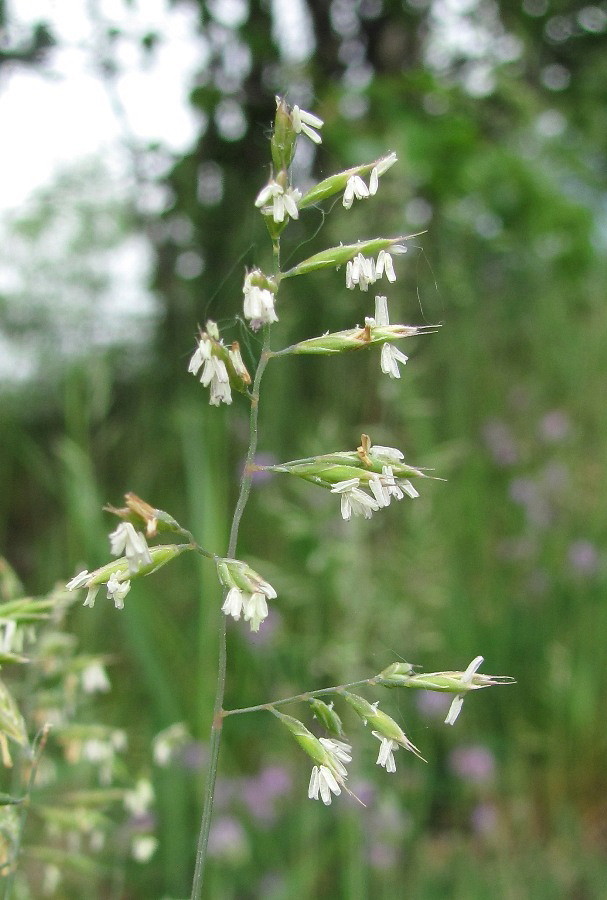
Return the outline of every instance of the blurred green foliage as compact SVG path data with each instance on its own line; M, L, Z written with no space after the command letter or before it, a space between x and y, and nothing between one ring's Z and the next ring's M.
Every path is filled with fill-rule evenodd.
M369 522L341 523L333 497L278 477L257 485L244 521L239 553L279 589L275 615L254 643L240 626L230 628L228 706L240 706L372 674L401 656L427 669L462 668L480 652L489 672L513 674L519 685L470 698L454 730L441 725L445 710L394 692L375 695L430 761L399 758L395 777L374 768L376 748L346 711L343 723L358 755L350 779L368 785L368 810L339 801L327 810L305 800L308 763L262 712L226 722L208 897L345 897L600 897L607 874L604 697L607 690L604 513L606 457L605 162L607 67L604 9L571 2L321 2L306 0L316 47L309 61L290 61L273 41L269 4L251 2L247 18L233 28L221 23L218 4L200 2L200 30L212 52L190 100L201 112L201 138L166 176L172 200L165 212L140 222L156 252L154 290L162 305L158 327L137 367L124 366L125 350L90 351L28 400L16 390L2 396L0 524L7 554L32 591L106 560L109 522L99 507L131 489L188 525L202 544L222 554L247 437L245 404L238 398L230 410L208 409L205 391L185 373L197 324L214 317L227 340L238 339L251 362L259 345L239 321L244 265L266 264L269 249L254 199L266 176L275 92L324 117L323 144L314 160L301 159L301 177L321 177L394 149L400 158L375 197L349 211L309 209L289 229L282 252L292 262L339 241L421 231L402 260L391 306L393 321L443 325L439 332L407 343L411 359L399 383L381 377L377 353L273 361L264 382L260 452L278 460L356 447L363 430L377 443L403 448L411 464L432 467L448 482L424 482L421 499L399 504ZM74 612L74 624L90 652L117 654L111 723L128 728L135 755L148 759L152 735L176 721L186 720L197 740L181 764L157 771L159 854L149 866L134 874L129 896L185 896L189 889L214 685L219 590L209 566L184 558L131 591L123 614L103 606ZM288 283L274 340L277 346L360 322L372 312L372 296L345 291L342 274L322 273ZM243 111L247 128L236 140L220 127L227 100ZM477 42L446 51L438 40L447 21L452 39L469 23ZM227 47L249 48L250 68L234 76ZM188 253L203 261L201 273L187 272ZM459 27L446 13L458 8Z

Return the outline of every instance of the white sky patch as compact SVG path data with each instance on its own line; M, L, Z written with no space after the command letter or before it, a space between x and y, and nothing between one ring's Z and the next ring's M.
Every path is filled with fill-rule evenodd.
M200 129L200 116L187 101L188 92L209 56L208 45L200 34L194 5L171 5L169 0L79 0L31 0L15 6L10 38L19 44L33 23L45 21L58 42L41 65L4 67L0 84L0 127L2 131L2 165L0 169L0 288L5 292L6 314L0 328L0 385L2 389L45 377L46 367L116 344L143 348L150 339L158 311L158 302L147 286L153 261L149 242L140 234L120 234L121 225L102 206L110 202L128 202L134 186L129 144L158 144L156 155L146 154L146 168L164 170L170 165L171 155L187 152ZM33 241L13 229L13 224L43 203L48 189L49 226ZM78 231L78 204L83 202L94 210L95 235L74 254L70 235ZM140 208L160 209L167 205L161 187L150 182L145 199L140 188L136 199ZM107 57L118 71L109 88L98 67ZM27 323L27 310L39 308L45 327ZM141 40L151 33L159 38L152 51L146 53ZM110 215L109 245L105 242L100 218ZM66 174L85 171L84 179L66 183ZM116 29L120 36L108 44L107 29Z
M299 63L304 62L310 58L315 48L315 42L310 18L304 4L299 0L272 0L271 6L273 23L272 34L282 56L286 62Z
M117 126L102 86L94 79L83 75L76 81L66 81L60 86L27 72L13 74L4 85L4 93L0 94L0 120L3 134L2 147L3 164L0 168L0 206L5 208L20 205L34 188L50 181L59 166L92 154L102 149L110 136L117 137Z
M207 6L213 17L216 21L225 26L231 28L236 28L242 25L246 20L248 16L248 3L244 0L207 0Z
M0 222L0 291L4 296L3 320L0 324L0 389L49 376L49 367L55 371L60 362L87 356L92 350L117 345L131 348L144 346L151 336L158 312L157 300L147 287L153 261L150 244L144 236L136 233L123 235L112 198L119 202L122 186L113 182L102 169L91 165L89 171L80 172L80 185L66 183L44 198L38 196L36 209L31 210L31 225L23 231L7 212ZM42 217L48 220L40 230L36 225Z
M494 71L497 66L517 59L522 53L522 43L516 36L506 32L500 20L498 7L493 0L432 0L428 36L426 41L425 56L428 66L440 72L447 72L455 62L465 62L460 79L464 88L471 96L482 97L492 92L495 83Z
M0 83L0 115L3 165L0 169L0 210L20 205L35 188L51 180L58 170L96 153L115 161L115 167L126 166L123 132L96 66L98 62L99 31L113 25L126 35L116 42L116 60L121 71L115 83L132 136L143 143L156 141L177 154L188 149L197 134L197 117L185 98L197 70L204 66L208 49L199 33L194 7L180 5L171 8L167 0L148 0L128 6L121 0L103 0L97 4L102 19L93 24L87 14L87 3L66 3L61 0L30 0L17 11L21 27L44 19L58 39L58 47L50 51L46 64L29 70L17 65ZM152 32L157 34L160 42L149 56L140 49L140 39Z

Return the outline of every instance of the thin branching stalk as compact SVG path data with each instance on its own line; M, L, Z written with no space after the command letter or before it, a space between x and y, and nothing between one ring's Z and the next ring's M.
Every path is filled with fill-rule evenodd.
M223 710L223 718L234 715L265 710L270 710L274 707L291 703L307 701L315 697L330 694L337 694L355 687L366 686L371 686L379 683L377 677L371 678L349 683L306 692L286 698L254 706L229 710Z
M205 558L210 559L217 563L220 558L218 555L206 550L193 540L192 539L191 545L193 549Z
M197 900L201 897L209 836L213 809L214 795L224 714L222 708L225 690L227 659L226 636L226 617L222 613L220 620L218 673L209 751L210 755L208 772L204 795L204 803L197 846L195 870L192 885L191 900ZM249 426L249 444L231 528L227 555L230 559L235 556L240 523L249 497L253 474L253 462L257 447L260 385L263 374L270 357L269 348L271 325L266 325L264 329L262 350L253 385Z
M122 609L131 578L147 575L188 549L214 562L224 592L218 628L218 666L209 747L209 759L190 900L201 900L206 866L224 718L259 711L271 712L313 762L307 797L328 804L343 792L355 797L346 784L352 748L344 739L341 719L331 704L315 698L331 695L350 706L381 744L377 764L395 773L394 752L400 747L426 761L394 719L351 689L378 685L448 692L454 695L444 723L454 725L468 692L513 681L508 677L478 673L484 657L477 655L464 671L414 673L414 666L404 661L394 662L377 675L357 681L318 689L244 708L224 709L227 667L227 616L247 621L254 633L268 615L267 601L278 597L275 588L236 555L240 525L249 499L255 471L276 471L302 478L338 496L343 520L359 515L367 519L396 500L420 497L409 477L430 477L404 462L404 454L397 448L375 445L365 433L357 450L341 450L266 467L256 465L261 381L270 358L292 353L332 355L381 345L380 366L382 373L396 379L409 358L392 343L436 328L391 324L386 295L375 295L375 316L366 316L364 325L306 339L277 352L270 349L271 323L278 321L274 304L282 279L303 276L318 270L346 266L346 288L364 290L385 276L390 283L397 279L391 254L404 254L409 236L381 237L328 247L281 273L279 235L301 208L341 193L344 208L377 192L380 177L397 161L396 152L326 178L305 195L290 183L289 172L300 132L318 145L323 121L316 116L279 98L271 144L272 174L254 202L265 219L272 243L273 275L268 275L257 267L246 271L243 286L243 314L254 332L263 326L260 354L253 381L242 358L238 341L226 347L216 322L207 320L187 369L210 389L210 405L231 404L233 388L250 400L248 445L231 524L226 558L204 548L164 510L158 510L132 493L126 494L126 509L105 508L123 518L144 522L148 536L156 536L158 524L185 536L190 543L150 546L130 521L121 522L109 538L113 556L125 555L91 573L84 569L68 582L67 589L89 588L85 604L91 607L102 585L117 608ZM310 703L315 718L333 737L316 737L301 721L277 709L289 703ZM37 763L36 755L22 814L21 829ZM368 186L360 176L370 173Z
M33 741L31 766L26 788L25 795L22 800L19 826L11 869L6 882L3 895L3 900L10 900L15 875L26 823L30 803L31 795L35 782L40 761L45 748L50 726L44 726L38 733Z

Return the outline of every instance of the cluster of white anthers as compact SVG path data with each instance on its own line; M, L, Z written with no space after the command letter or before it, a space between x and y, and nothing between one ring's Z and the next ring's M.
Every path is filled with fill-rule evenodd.
M305 135L317 145L322 142L322 138L315 129L320 129L324 124L323 120L309 112L302 110L298 105L292 107L291 116L294 131L298 134L302 133Z
M372 731L372 735L376 737L381 743L379 752L376 764L385 768L388 773L394 773L396 770L396 765L394 757L394 753L400 746L396 741L386 737L377 731Z
M321 799L325 805L330 805L332 799L331 794L338 796L341 794L341 788L347 777L347 771L344 764L351 762L351 745L335 739L321 738L319 740L326 753L325 763L313 767L309 784L308 795L309 799Z
M130 588L130 580L121 581L117 574L113 573L107 582L103 585L107 591L107 598L113 600L116 609L124 609L124 599ZM100 584L91 584L91 574L86 569L78 574L65 586L71 591L84 587L88 587L88 593L84 603L85 606L93 607L98 592L101 586Z
M344 192L343 199L343 204L344 208L349 209L352 207L354 199L365 199L376 194L378 189L379 181L379 177L385 173L397 160L396 153L392 153L377 162L371 172L368 187L359 174L354 174L348 178Z
M349 520L353 515L371 518L373 512L389 505L393 496L400 501L406 494L413 499L420 495L409 480L403 479L395 479L391 466L383 466L381 475L375 474L370 478L368 485L374 496L369 495L360 487L361 478L354 478L336 483L330 490L341 495L341 515L344 520Z
M462 686L463 692L455 696L450 706L447 716L445 720L445 724L454 725L461 711L463 705L465 694L472 686L473 679L484 660L483 656L477 656L470 663L461 677L460 681Z
M349 520L353 515L371 518L373 512L390 505L392 497L400 500L406 495L412 498L417 498L419 493L408 479L398 479L394 476L392 466L387 464L382 466L382 474L374 473L368 481L368 486L372 495L368 494L360 487L361 479L357 477L336 483L331 487L331 492L339 494L341 499L341 514L344 520ZM374 452L388 458L391 456L395 464L404 458L401 452L393 448L375 447Z
M285 189L276 180L271 180L259 193L255 201L255 206L261 209L263 215L271 215L275 223L282 223L287 215L294 219L299 219L298 203L302 196L301 192L296 188L289 187Z
M218 573L220 581L228 590L221 610L226 616L230 616L239 621L241 614L245 621L250 623L251 631L255 632L259 631L260 624L264 621L268 614L267 600L276 599L277 594L274 588L257 573L245 564L237 560L221 559L218 563Z
M274 294L267 288L263 288L251 282L259 275L259 270L246 274L243 287L244 301L244 316L250 323L252 330L257 331L263 324L270 324L278 321L274 306Z
M283 223L286 217L298 220L299 214L298 204L303 194L296 188L282 184L275 179L271 179L268 183L259 193L255 201L255 206L259 208L264 215L271 216L275 223ZM317 130L323 126L323 120L295 105L291 112L291 121L293 129L296 134L303 134L316 144L320 144L323 140ZM280 103L279 97L276 103Z
M227 616L232 616L235 620L239 620L242 613L245 622L250 622L251 632L258 632L261 622L267 618L268 612L267 599L274 599L278 596L270 584L266 584L263 588L250 594L237 587L231 587L222 606L222 612Z
M200 381L205 387L210 385L210 405L219 406L221 402L231 405L232 399L228 373L224 361L213 354L213 341L204 333L198 340L197 347L189 363L188 372L196 375L202 366Z
M347 289L354 289L357 285L363 291L367 291L369 285L373 284L385 274L389 282L393 283L396 279L396 275L391 254L404 254L408 249L403 245L397 244L391 247L391 253L382 249L378 254L377 261L370 257L365 257L362 253L358 253L354 258L348 261L346 268L346 285Z
M152 559L145 538L141 532L136 531L133 525L127 522L121 522L109 536L111 549L111 553L116 556L125 555L130 573L136 574L142 566L152 564ZM103 586L106 590L108 599L113 600L116 609L124 609L124 599L130 590L131 584L124 572L113 572ZM88 593L84 605L92 608L102 583L92 583L93 574L85 570L75 576L66 586L70 591L84 587L88 587Z
M109 536L111 553L115 556L125 555L128 563L129 571L135 575L143 565L151 565L152 559L145 538L141 532L137 532L132 524L128 522L121 522Z
M202 366L200 381L204 386L210 386L210 404L218 406L222 402L230 405L232 400L229 375L225 362L214 351L214 344L218 344L223 349L223 344L219 339L219 332L215 322L209 320L206 324L207 332L202 334L198 340L197 347L189 363L188 371L196 376ZM250 383L250 377L242 358L237 342L227 349L227 355L236 375L246 383Z
M400 378L400 371L398 367L398 363L405 365L409 358L396 347L388 342L382 345L380 362L382 372L394 379ZM390 325L388 309L387 297L379 295L375 297L375 318L365 318L365 325L374 326L386 326Z

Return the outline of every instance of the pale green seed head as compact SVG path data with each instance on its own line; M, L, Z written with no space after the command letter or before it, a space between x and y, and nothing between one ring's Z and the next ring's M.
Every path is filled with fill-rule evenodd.
M91 573L86 586L106 584L114 573L119 581L132 580L142 576L151 574L184 552L193 548L188 544L167 544L149 548L151 563L141 565L137 572L130 572L127 557L122 557L103 566Z
M382 671L378 677L385 686L391 687L407 685L411 678L411 674L413 671L413 667L410 663L395 662Z
M365 699L349 692L343 691L342 695L348 703L365 723L368 721L373 721L377 713L376 706L370 703Z
M377 238L348 245L341 245L329 248L316 254L301 262L283 274L283 278L306 274L320 269L341 266L360 253L373 256L383 249L387 249L396 244L408 240L407 236L400 236L395 238Z
M261 592L271 599L276 598L276 592L261 576L246 563L240 560L224 558L217 561L217 568L219 579L225 587L235 587L244 592L251 593Z
M277 106L271 143L271 153L274 166L277 171L287 170L291 164L294 155L297 136L293 126L290 110L286 100L276 97Z
M471 685L463 683L458 675L463 674L454 672L450 673L433 673L413 675L406 686L415 689L422 689L448 693L459 693L471 689Z
M396 741L400 745L405 746L409 743L403 731L394 719L380 709L375 708L375 715L369 719L369 725L376 731L383 735L383 737Z
M304 340L288 348L289 352L299 354L327 355L358 350L375 345L379 345L389 341L393 341L419 334L421 330L414 326L398 325L379 326L375 325L368 325L364 327L359 327L332 333Z
M318 739L307 729L303 723L293 717L281 713L272 707L271 711L293 735L295 739L306 753L318 764L327 765L330 760L329 755Z
M332 704L328 704L317 698L310 699L310 705L316 718L329 732L337 737L343 736L343 728L341 720L339 716L335 711Z
M324 179L309 190L302 198L299 204L300 209L311 206L331 196L343 192L349 179L355 175L363 176L369 173L376 167L379 175L384 174L396 160L396 154L391 154L371 162L359 165L335 174Z
M231 576L230 569L225 559L218 559L216 563L217 572L219 580L224 587L230 588L236 586Z

